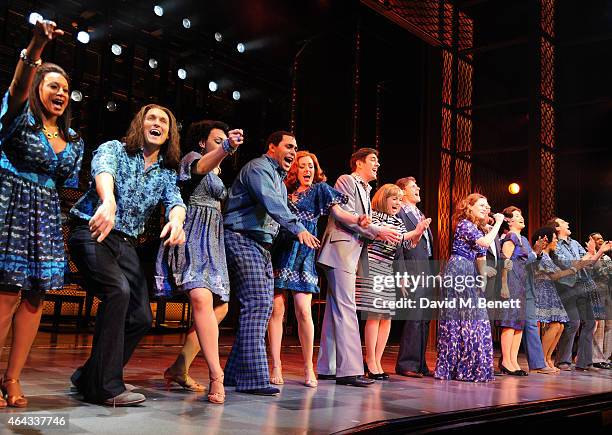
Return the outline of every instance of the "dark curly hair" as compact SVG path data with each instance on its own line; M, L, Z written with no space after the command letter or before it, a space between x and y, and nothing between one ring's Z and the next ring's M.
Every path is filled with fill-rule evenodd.
M191 123L188 129L184 140L183 147L187 152L192 151L201 152L200 142L207 139L213 129L218 129L223 131L227 135L229 131L229 127L225 122L214 120L202 120Z

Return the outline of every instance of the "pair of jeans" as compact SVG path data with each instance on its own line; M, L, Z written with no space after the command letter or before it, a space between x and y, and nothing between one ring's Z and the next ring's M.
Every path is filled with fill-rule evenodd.
M127 363L139 342L152 325L152 315L150 307L147 282L132 238L114 230L100 243L93 239L86 222L73 226L68 244L71 256L83 277L86 291L99 299L91 356L73 377L79 390L87 401L98 403L118 395L125 391L123 379L123 368Z

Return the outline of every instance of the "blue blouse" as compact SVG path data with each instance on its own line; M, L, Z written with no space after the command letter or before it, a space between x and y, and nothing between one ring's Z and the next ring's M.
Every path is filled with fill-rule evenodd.
M101 145L94 153L91 165L92 177L89 190L79 200L71 210L71 214L88 221L94 215L101 202L95 188L95 177L102 173L108 173L113 176L115 187L115 198L117 207L115 225L114 229L130 236L135 237L144 232L146 221L161 201L165 207L167 217L174 206L186 208L181 197L177 183L177 175L175 171L163 167L163 160L162 156L145 170L143 152L140 151L133 155L128 154L124 143L116 140L112 140Z

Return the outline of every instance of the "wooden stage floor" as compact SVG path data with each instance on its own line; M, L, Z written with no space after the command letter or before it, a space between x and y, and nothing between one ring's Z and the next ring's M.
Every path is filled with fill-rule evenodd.
M177 387L166 392L162 375L179 350L183 334L149 335L143 340L126 369L126 381L137 385L149 399L140 406L131 408L111 408L83 403L70 388L69 377L74 369L85 360L89 352L91 336L84 334L39 332L22 378L22 385L31 405L26 410L10 409L0 410L0 430L4 433L25 433L24 428L8 424L9 416L64 414L69 417L69 428L61 429L60 433L83 434L91 433L140 434L262 433L269 434L331 433L375 421L482 407L542 400L612 391L612 369L588 373L564 372L558 375L531 375L526 378L503 376L488 384L474 384L455 381L441 381L430 378L412 379L397 376L368 388L338 386L332 381L321 381L317 390L303 387L301 354L295 338L286 338L284 350L284 369L285 383L279 397L259 397L236 393L233 388L227 388L227 401L223 406L207 403L205 393L196 394L183 391ZM204 359L198 356L191 370L192 376L203 384L208 377ZM385 370L392 374L398 346L390 346L385 356ZM224 335L221 342L222 364L227 357L232 338ZM59 433L56 429L40 429L37 433ZM1 359L2 373L6 363L6 348ZM431 352L428 356L433 369L435 355Z

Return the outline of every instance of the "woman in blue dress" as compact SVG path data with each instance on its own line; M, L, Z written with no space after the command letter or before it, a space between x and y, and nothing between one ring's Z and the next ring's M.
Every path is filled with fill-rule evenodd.
M186 143L188 148L193 150L182 158L179 170L179 181L188 206L185 224L186 244L170 248L160 247L156 268L156 285L158 296L169 296L179 293L186 293L193 307L194 325L188 333L182 350L173 365L165 371L164 376L168 385L174 381L188 391L202 392L205 388L188 376L188 369L201 348L208 366L211 384L208 398L210 402L220 404L224 402L223 373L219 360L218 343L219 332L218 325L226 315L229 298L229 279L225 255L221 204L228 192L219 176L221 163L226 156L234 152L243 141L243 130L230 130L224 122L204 120L192 124L189 128Z
M20 387L19 378L39 326L45 291L63 288L65 264L60 208L57 187L77 187L84 144L70 125L68 76L60 66L41 62L40 57L47 43L63 33L52 21L38 21L35 26L33 38L27 48L22 51L8 92L4 95L0 108L0 346L1 349L13 320L13 335L7 368L0 386L5 400L0 397L0 407L26 407L28 403Z
M298 323L298 332L304 360L305 385L309 387L317 387L317 381L313 366L314 327L312 319L311 308L312 295L319 293L318 276L315 267L315 250L302 244L296 239L282 232L275 244L272 256L276 292L275 292L272 316L269 322L268 333L273 364L270 382L277 385L283 384L281 356L282 324L285 308L285 289L293 292L296 316ZM333 214L334 218L348 224L370 225L366 215L357 216L343 210L340 205L347 202L348 198L325 183L326 178L315 155L306 151L299 151L285 181L289 195L289 208L299 219L309 232L316 235L318 218L323 215Z
M438 379L467 381L472 382L487 382L494 379L493 358L493 348L490 324L486 308L477 306L479 296L483 298L486 286L486 250L493 242L503 220L503 214L494 214L495 224L485 235L488 207L487 199L480 194L472 193L458 204L452 220L455 231L450 257L442 277L442 292L440 300L448 304L440 309L438 328L438 354L434 377Z
M525 313L524 308L526 295L527 277L526 263L534 261L536 256L531 247L527 238L521 235L521 231L526 227L521 210L513 205L504 209L502 213L506 217L501 228L508 231L502 242L502 255L512 261L512 269L502 271L501 298L519 302L501 310L499 324L502 328L501 337L501 345L502 357L499 367L501 373L518 376L527 376L527 372L522 370L518 362L518 354L525 322Z
M555 367L552 354L560 338L564 328L564 323L568 322L569 318L556 289L554 281L576 273L572 269L563 270L554 262L557 258L555 252L558 240L554 228L546 226L539 229L532 236L533 243L540 238L544 238L549 241L543 249L540 257L536 264L534 275L534 282L536 301L535 300L536 309L535 313L537 321L547 326L542 337L542 348L547 366L558 373L559 369Z

